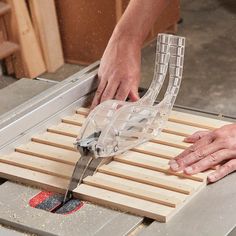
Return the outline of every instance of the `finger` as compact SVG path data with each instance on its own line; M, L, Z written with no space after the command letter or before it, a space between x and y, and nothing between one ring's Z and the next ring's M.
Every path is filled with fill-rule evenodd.
M131 90L128 96L129 96L130 100L133 102L134 102L140 99L138 91L138 89L134 89L136 90Z
M194 143L199 140L211 132L209 131L198 131L193 134L189 136L184 139L184 142Z
M129 94L130 90L130 88L129 83L123 82L122 81L118 89L116 94L115 99L120 100L126 100Z
M224 147L220 144L222 143L214 142L208 145L199 147L197 150L185 156L178 159L177 159L175 163L170 165L171 169L174 171L178 171L182 170L186 167L198 161L215 152L223 148Z
M236 159L233 159L229 161L214 172L209 175L208 177L208 181L211 183L215 182L221 179L227 175L235 171L236 169Z
M202 139L201 139L194 144L189 147L186 149L181 153L169 162L170 166L172 164L176 164L176 161L185 157L190 154L194 152L198 149L203 146L209 145L214 139L214 137L212 133L209 134L204 136L203 135Z
M109 81L108 82L108 83L105 89L102 94L100 101L101 102L103 102L109 99L113 99L114 98L116 93L118 89L119 83L117 81L111 80Z
M100 102L101 97L105 88L107 84L107 81L103 80L101 80L98 87L93 100L92 104L90 108L90 110L94 109Z
M184 172L187 174L195 174L208 169L215 166L225 160L228 160L232 158L236 157L236 151L225 149L221 149L223 150L218 151L207 156L198 162L184 169Z

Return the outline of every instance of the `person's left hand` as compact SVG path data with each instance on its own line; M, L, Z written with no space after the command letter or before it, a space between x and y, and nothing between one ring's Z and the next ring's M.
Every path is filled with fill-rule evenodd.
M236 169L236 124L230 124L210 132L206 131L201 131L197 132L190 136L184 139L185 142L194 143L192 145L176 157L169 162L171 170L176 171L184 171L184 173L192 175L211 168L219 164L223 164L208 176L208 182L215 182L219 180L230 173L234 172Z

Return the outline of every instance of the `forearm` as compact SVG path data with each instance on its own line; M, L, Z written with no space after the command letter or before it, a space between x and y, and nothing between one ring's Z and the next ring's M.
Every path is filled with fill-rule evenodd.
M147 36L156 20L167 6L170 0L131 0L124 14L119 22L116 27L112 36L112 38L127 38L132 41L134 41L142 45Z
M116 27L102 57L98 73L99 85L94 98L91 108L92 109L100 103L109 99L126 100L127 96L132 101L136 101L139 99L138 88L141 77L140 69L141 67L141 48L156 19L161 15L163 11L171 0L130 0L128 7Z

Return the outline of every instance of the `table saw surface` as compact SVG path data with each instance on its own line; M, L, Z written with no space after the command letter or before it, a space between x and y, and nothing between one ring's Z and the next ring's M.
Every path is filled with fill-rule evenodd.
M194 235L217 235L221 236L228 235L233 236L235 231L232 231L236 224L236 201L234 201L236 194L236 188L232 188L232 183L234 184L236 180L236 175L233 174L206 188L183 209L169 222L165 224L150 220L91 204L87 204L73 215L66 216L58 215L35 209L28 206L28 200L40 191L40 189L15 183L9 181L3 182L0 186L0 203L1 207L0 216L0 224L12 227L27 233L35 233L41 235L108 235L112 234L117 235ZM66 114L72 110L76 106L83 106L89 99L89 94L95 89L96 85L94 78L98 64L95 64L62 82L22 105L7 114L3 115L0 120L0 152L12 149L17 144L28 139L32 132L39 130L44 126L59 119L55 115L59 110ZM0 235L20 235L20 233L0 227ZM206 114L197 113L205 116Z

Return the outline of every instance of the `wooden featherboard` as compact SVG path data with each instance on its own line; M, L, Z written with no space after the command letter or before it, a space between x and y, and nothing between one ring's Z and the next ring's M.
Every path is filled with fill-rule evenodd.
M86 177L81 185L74 190L74 196L86 201L106 206L134 214L154 219L165 223L183 207L206 186L206 177L212 170L190 176L186 175L181 172L176 173L169 170L168 161L183 151L189 144L183 142L183 138L199 130L211 130L230 123L209 118L189 114L181 112L173 111L163 132L156 138L131 150L124 154L114 157L109 163L102 165L94 175ZM79 108L74 115L66 117L62 117L61 122L48 128L46 133L40 134L35 134L30 142L17 147L14 152L7 155L0 156L0 177L54 191L64 193L68 185L74 166L80 155L74 148L73 144L88 113L87 108Z

